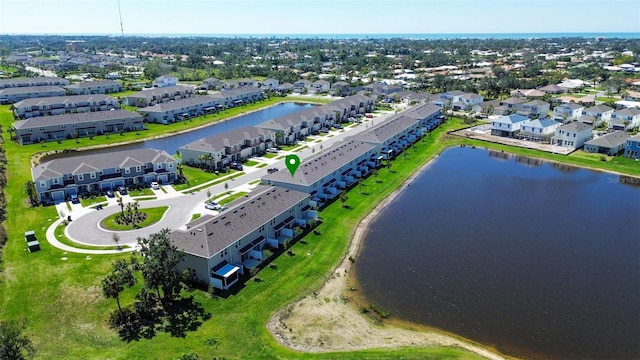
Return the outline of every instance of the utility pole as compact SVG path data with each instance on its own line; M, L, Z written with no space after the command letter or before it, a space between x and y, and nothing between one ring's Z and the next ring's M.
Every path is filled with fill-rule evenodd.
M121 33L124 38L123 24L122 19L121 13L120 2L120 1L118 0L118 7L120 23L121 29Z

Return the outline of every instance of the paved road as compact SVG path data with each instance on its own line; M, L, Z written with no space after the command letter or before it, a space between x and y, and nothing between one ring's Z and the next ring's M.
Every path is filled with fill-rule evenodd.
M156 192L158 199L141 201L139 203L140 209L164 206L169 207L163 218L155 224L142 229L127 231L112 231L99 227L100 222L109 215L116 213L121 210L118 205L110 205L100 210L84 208L71 211L72 221L65 230L66 236L76 242L91 245L114 245L113 234L117 233L120 239L119 244L135 247L138 237L145 237L164 228L177 229L184 227L191 219L193 213L210 213L214 214L217 212L204 209L204 202L207 198L207 190L213 195L225 192L224 183L220 183L186 195L179 192L170 192L166 194L162 192ZM329 138L321 137L323 143L307 142L306 144L309 148L297 153L302 161L327 149L337 142L365 130L371 126L371 120L342 132L331 132L334 136ZM268 167L274 167L285 169L284 160L272 160L269 166L261 169L245 167L246 174L228 181L229 191L234 190L245 191L250 188L249 183L266 175ZM393 115L388 113L379 116L372 121L375 125ZM52 244L66 250L70 249L58 246L59 242L51 238L53 231L47 231L48 238ZM116 252L118 251L85 251L92 254ZM319 149L322 143L323 150ZM76 252L85 252L80 249ZM284 155L288 152L280 152Z

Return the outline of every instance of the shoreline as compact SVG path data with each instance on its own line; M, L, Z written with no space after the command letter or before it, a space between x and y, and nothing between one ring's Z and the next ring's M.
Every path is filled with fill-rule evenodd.
M317 104L319 103L310 100L306 101L302 100L286 100L286 96L284 100L262 107L242 112L232 116L220 119L217 121L196 126L191 128L178 130L174 132L168 132L146 138L107 144L86 146L77 148L68 149L70 153L78 153L84 151L108 148L140 143L147 141L160 139L186 133L193 131L200 130L207 127L233 120L239 117L270 108L286 102L305 104ZM36 166L40 164L40 161L43 157L64 152L64 150L53 150L49 151L34 153L30 158L30 162L32 166Z
M375 324L373 320L360 312L347 296L349 291L348 282L354 280L354 274L350 273L354 265L349 258L358 255L370 223L379 215L383 208L391 202L419 175L433 164L447 147L413 172L401 185L385 198L359 222L351 237L347 252L340 263L334 268L333 273L320 289L301 299L285 306L273 314L266 324L268 330L278 343L292 350L317 353L340 351L350 351L381 348L416 347L457 347L474 353L485 358L495 360L505 360L510 358L473 341L456 336L427 326L398 319L394 319L383 324Z

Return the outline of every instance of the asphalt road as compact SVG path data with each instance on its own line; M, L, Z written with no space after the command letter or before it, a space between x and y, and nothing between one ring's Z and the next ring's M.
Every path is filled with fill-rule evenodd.
M236 189L247 188L247 184L266 175L268 167L276 167L281 170L285 169L284 160L278 160L263 168L259 169L245 167L246 174L229 181L229 189L224 189L224 183L220 183L198 191L187 194L177 193L160 195L158 199L139 202L140 209L164 206L170 207L161 220L155 224L138 230L122 231L113 231L102 228L98 225L104 218L120 211L120 207L116 205L107 206L101 210L85 210L76 218L66 227L65 233L67 237L76 242L91 245L114 245L113 234L117 233L120 239L119 244L132 246L136 244L139 237L146 237L165 228L173 230L183 227L190 221L194 213L207 213L216 214L217 212L204 209L204 203L207 199L207 190L213 195ZM372 121L368 121L341 133L333 131L334 136L329 138L323 138L323 143L307 143L310 148L297 153L303 162L312 155L316 155L329 148L335 143L369 128ZM377 124L393 114L389 113L374 118L372 123ZM322 144L323 150L319 149Z

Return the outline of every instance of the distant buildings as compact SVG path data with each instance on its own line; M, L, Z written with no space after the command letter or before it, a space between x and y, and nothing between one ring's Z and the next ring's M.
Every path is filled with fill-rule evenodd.
M194 89L190 87L178 85L172 86L151 89L143 90L125 97L124 103L130 106L143 107L152 106L161 103L165 103L190 97L194 95Z
M222 107L220 97L208 95L201 95L197 96L189 97L173 101L157 103L157 104L139 109L139 112L143 114L147 122L166 124L172 123L193 117L216 111Z
M59 96L55 97L35 98L27 99L17 102L13 106L13 111L16 118L23 119L51 115L58 115L66 113L79 113L86 112L103 111L120 108L119 102L114 98L107 95L96 95Z
M56 86L61 87L65 86L69 84L68 80L56 77L36 77L34 78L22 78L4 79L0 79L0 89L23 87L52 86Z
M66 91L62 88L58 86L48 85L44 85L40 86L9 87L0 89L0 104L15 103L26 99L35 98L62 96L66 95Z
M104 80L102 81L87 81L75 84L67 85L65 88L68 92L74 95L108 94L111 93L120 92L124 89L120 82L112 80Z
M154 80L152 84L154 88L161 88L165 87L176 86L178 82L178 78L174 76L168 75L163 75L158 77Z

